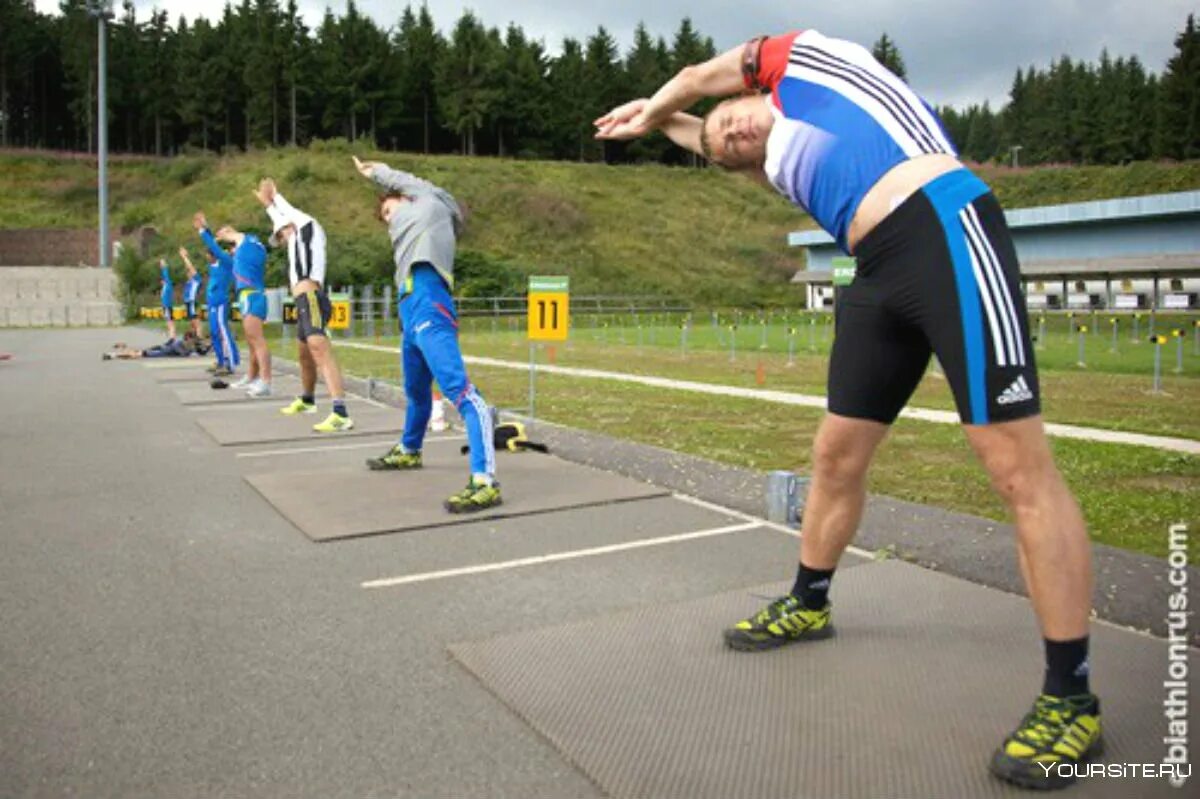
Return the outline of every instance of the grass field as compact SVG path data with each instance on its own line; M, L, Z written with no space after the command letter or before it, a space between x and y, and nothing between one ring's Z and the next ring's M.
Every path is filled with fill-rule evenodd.
M679 315L643 316L635 322L631 316L577 317L570 340L564 345L540 348L539 359L561 365L722 384L824 395L832 328L830 314L777 313L764 319L743 314L735 331L729 329L736 312L718 312L720 321L713 326L710 314L698 314L685 335ZM1036 353L1041 375L1044 412L1049 421L1142 433L1200 439L1200 353L1196 352L1194 317L1161 315L1155 322L1159 331L1181 329L1190 334L1182 339L1183 370L1175 373L1178 340L1172 339L1162 349L1161 394L1152 394L1154 346L1146 341L1149 319L1139 319L1139 341L1132 341L1132 317L1119 317L1116 352L1112 352L1112 324L1103 333L1084 335L1085 367L1078 366L1079 337L1070 330L1079 323L1062 315L1048 314ZM464 351L473 354L527 362L528 344L523 331L524 318L465 317L461 320ZM911 401L914 406L950 410L955 408L948 385L937 368L931 368ZM388 326L377 320L370 341L396 345L395 322ZM363 336L368 328L360 319L355 332ZM1111 317L1101 315L1099 328Z
M821 412L746 400L711 397L606 381L543 374L538 377L537 416L543 419L751 468L807 471L812 440ZM1081 501L1094 541L1158 556L1165 555L1167 525L1178 520L1200 521L1200 458L1146 448L1056 439L1053 445L1061 470ZM896 425L872 471L871 491L1000 520L1005 515L956 426L901 419ZM756 355L748 357L732 381L724 353L690 353L685 362L672 348L578 342L557 351L556 362L563 365L601 365L626 371L674 375L691 379L754 385ZM1200 436L1195 419L1200 380L1178 377L1172 385L1189 396L1187 402L1176 400L1147 415L1136 410L1145 400L1136 389L1123 386L1130 403L1091 410L1091 420L1108 420L1108 427ZM491 403L504 407L525 407L529 377L522 371L475 366L470 372ZM341 348L338 356L347 373L400 381L398 357L391 353ZM464 335L465 351L520 360L528 357L528 345L516 336L480 331ZM1062 392L1056 401L1047 400L1049 418L1062 422L1061 409L1073 407L1070 397L1085 385L1093 393L1097 380L1135 380L1129 375L1086 375L1078 385L1046 372L1047 392ZM819 391L825 362L819 355L805 355L790 369L779 365L780 381L797 390ZM271 342L278 353L295 354L294 342L281 340L276 329ZM926 380L921 399L934 399L943 388ZM787 359L777 354L763 358Z
M391 255L385 235L373 217L373 188L351 169L350 154L383 159L446 186L471 210L462 249L475 273L464 285L481 294L500 284L517 285L528 274L569 274L574 293L671 295L701 306L719 304L762 307L800 304L801 292L787 282L804 261L799 251L785 247L786 233L814 224L777 194L719 170L573 163L368 152L339 139L302 149L282 148L224 157L191 155L167 159L114 160L109 171L114 225L151 225L161 233L155 251L172 255L181 242L199 249L189 221L193 212L202 207L215 225L227 222L247 230L265 232L268 220L250 193L259 178L272 175L292 202L316 215L328 231L331 285L383 283L391 276ZM1058 167L1014 170L995 166L977 167L1007 208L1200 188L1200 161L1177 163L1141 163L1118 167ZM95 166L87 161L0 152L0 228L45 227L91 227L96 223ZM279 252L272 255L272 282L284 273ZM158 276L150 263L140 288L151 289Z

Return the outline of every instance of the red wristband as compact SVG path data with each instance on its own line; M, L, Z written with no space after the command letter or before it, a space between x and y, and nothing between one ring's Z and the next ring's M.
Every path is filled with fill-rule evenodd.
M744 85L747 90L758 90L762 88L759 78L761 49L766 36L758 36L748 41L743 48L741 68Z

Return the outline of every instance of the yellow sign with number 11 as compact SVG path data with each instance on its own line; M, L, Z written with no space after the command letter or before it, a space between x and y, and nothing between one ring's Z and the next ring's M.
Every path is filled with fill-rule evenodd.
M527 317L528 321L528 338L532 341L565 341L568 335L569 323L569 278L565 276L531 276L529 281Z

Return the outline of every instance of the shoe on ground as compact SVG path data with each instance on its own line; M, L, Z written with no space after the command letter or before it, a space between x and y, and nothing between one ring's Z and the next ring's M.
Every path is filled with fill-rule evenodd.
M246 393L253 398L263 398L272 396L272 390L270 384L261 379L257 379L246 388Z
M206 367L205 371L210 374L215 374L221 367L217 364L211 364Z
M473 477L464 489L445 500L444 507L448 512L457 514L478 512L502 504L499 483L476 483Z
M314 431L320 433L331 433L347 431L353 428L354 424L351 418L347 416L341 416L336 413L331 412L325 420L313 426Z
M236 389L245 389L249 387L252 382L248 375L243 375L242 377L230 384L230 387Z
M409 470L422 468L422 456L420 452L405 453L399 443L381 457L367 459L366 464L372 470Z
M1053 790L1067 787L1076 781L1077 765L1102 752L1102 745L1099 699L1093 694L1065 697L1055 697L1043 694L1036 700L1032 709L993 755L989 769L996 777L1023 788L1037 790Z
M211 372L217 377L228 377L233 375L234 371L230 368L226 366L220 366Z
M789 594L773 601L753 616L738 622L724 631L724 640L730 648L741 651L759 651L776 648L800 640L829 638L834 633L831 621L831 606L828 602L823 609L810 610L797 598Z
M300 397L296 397L290 404L280 409L282 415L290 416L302 414L315 414L317 411L317 406L303 401Z

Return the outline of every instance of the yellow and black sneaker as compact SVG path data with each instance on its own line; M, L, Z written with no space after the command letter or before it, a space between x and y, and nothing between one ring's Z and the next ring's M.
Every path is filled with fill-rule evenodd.
M486 483L476 482L473 477L463 490L446 499L444 503L445 509L451 513L469 513L481 511L502 504L499 483Z
M789 594L773 601L755 615L738 623L724 631L725 642L730 648L741 651L757 651L775 648L799 640L828 638L834 633L831 621L831 606L828 602L823 609L815 610L807 609L799 599Z
M1032 709L994 754L990 767L993 774L1001 779L1027 789L1044 790L1062 789L1070 785L1076 780L1076 766L1102 751L1102 743L1099 699L1093 694L1057 698L1043 693L1036 701Z
M305 402L301 397L296 397L290 404L280 409L280 414L290 416L302 414L313 414L317 413L317 406L313 403Z
M366 464L372 470L409 470L422 468L422 457L420 452L405 452L400 444L396 444L383 456L367 459Z

